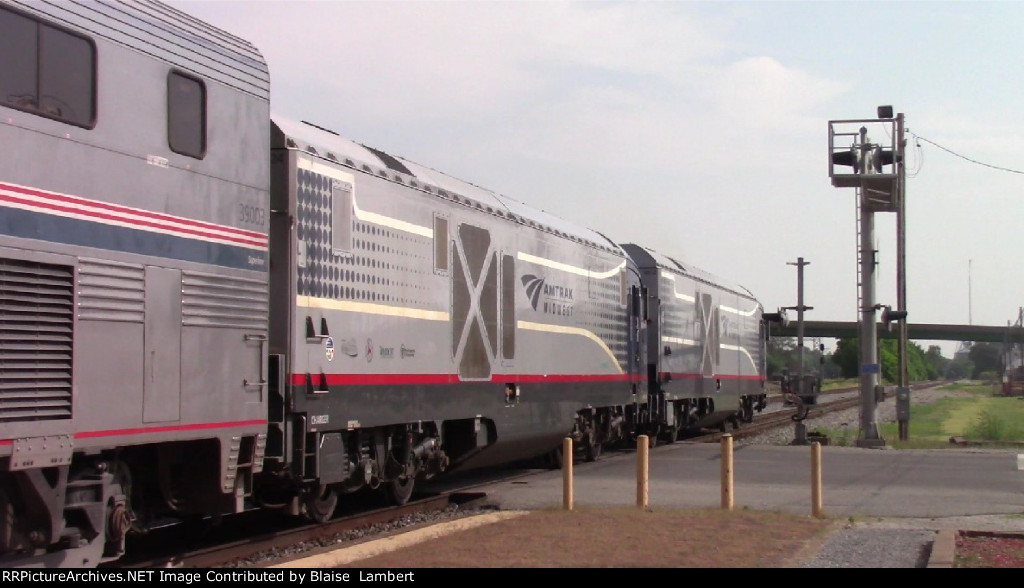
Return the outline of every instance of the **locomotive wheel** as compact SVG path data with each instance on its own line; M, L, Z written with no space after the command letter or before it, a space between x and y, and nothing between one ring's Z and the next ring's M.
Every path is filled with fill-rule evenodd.
M323 523L331 519L338 502L338 496L335 490L325 485L321 485L315 491L308 494L305 501L305 506L306 516L314 522Z
M401 476L390 481L385 484L385 493L388 500L391 504L398 505L403 505L407 503L412 496L415 484L415 478L410 476Z
M679 438L681 427L677 425L669 426L661 430L661 440L666 444L674 444Z
M555 470L562 469L564 458L561 446L559 446L548 453L545 457L545 462L548 467Z
M590 437L584 448L584 460L588 462L596 461L602 453L602 444L592 437Z

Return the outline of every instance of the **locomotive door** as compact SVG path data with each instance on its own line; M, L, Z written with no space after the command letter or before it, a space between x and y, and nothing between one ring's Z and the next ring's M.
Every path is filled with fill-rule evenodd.
M181 315L182 310L181 291L181 271L177 270L147 266L145 270L145 308L143 394L143 422L155 422L178 421L180 417Z

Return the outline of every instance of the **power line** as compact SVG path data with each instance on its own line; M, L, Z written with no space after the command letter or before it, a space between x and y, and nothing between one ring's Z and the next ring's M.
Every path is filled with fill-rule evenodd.
M1024 174L1024 171L1017 170L994 165L975 160L953 151L933 141L907 130L907 133L913 136L916 140L924 141L968 162L994 169L1011 173L1020 174Z

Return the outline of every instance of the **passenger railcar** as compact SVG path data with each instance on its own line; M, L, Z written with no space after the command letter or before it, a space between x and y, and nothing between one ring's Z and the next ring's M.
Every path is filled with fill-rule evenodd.
M94 565L121 552L126 534L166 511L185 516L240 510L259 467L267 429L266 348L269 309L268 218L270 163L269 76L264 60L250 44L158 3L47 3L4 0L0 5L0 317L0 514L2 562L23 554L41 554L47 565Z
M399 504L410 499L416 482L449 470L492 465L550 453L557 465L562 438L572 437L583 459L596 460L603 446L647 433L673 441L680 430L747 420L763 405L764 357L760 306L749 292L638 245L619 245L600 234L434 170L343 138L327 128L271 115L269 77L264 59L252 44L157 2L52 3L0 0L0 324L0 566L91 566L123 556L126 537L172 520L185 520L271 507L325 521L343 495L369 487Z

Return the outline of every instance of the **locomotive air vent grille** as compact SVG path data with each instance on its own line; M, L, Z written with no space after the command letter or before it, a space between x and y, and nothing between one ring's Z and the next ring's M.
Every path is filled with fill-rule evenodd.
M73 272L72 267L0 258L0 422L21 422L72 418L72 352L74 299Z

